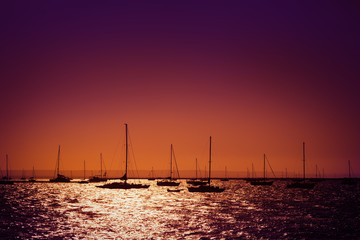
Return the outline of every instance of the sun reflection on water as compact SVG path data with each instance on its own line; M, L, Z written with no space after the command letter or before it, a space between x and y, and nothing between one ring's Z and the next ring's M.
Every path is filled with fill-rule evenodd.
M359 191L349 192L343 189L339 191L333 185L324 183L322 187L311 191L291 190L285 188L285 182L275 182L273 187L254 187L244 181L214 182L227 188L223 193L191 193L186 190L186 184L183 180L180 186L181 192L167 192L167 187L159 187L153 182L148 182L151 186L147 189L133 189L129 190L96 188L96 183L87 184L47 183L19 183L7 188L2 187L1 222L4 227L2 231L9 235L24 238L78 238L111 239L115 238L126 239L176 239L180 238L193 239L198 239L202 237L217 238L234 238L239 237L248 239L267 238L301 238L302 234L311 232L315 237L330 236L332 230L345 219L344 217L332 219L327 216L336 216L341 210L354 218L346 224L360 220L358 215L351 215L354 210L340 203L345 200L353 206L359 206ZM16 229L9 232L5 229Z

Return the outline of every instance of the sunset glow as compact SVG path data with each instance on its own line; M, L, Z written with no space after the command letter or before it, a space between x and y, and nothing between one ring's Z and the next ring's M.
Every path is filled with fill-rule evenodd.
M170 153L169 146L173 143L180 172L194 170L196 157L203 172L208 160L208 138L213 135L213 170L220 174L226 166L231 177L244 177L253 164L260 175L264 152L268 157L272 167L280 176L286 169L292 176L302 170L302 142L306 142L308 176L315 176L315 165L324 170L327 177L342 177L348 174L347 160L351 160L353 175L360 177L359 143L358 138L360 131L359 64L360 60L359 7L357 3L347 2L286 2L279 4L268 2L181 2L170 6L168 2L109 2L101 7L98 3L48 2L9 2L1 4L0 75L0 105L1 109L0 128L0 167L4 175L6 154L9 154L10 170L55 170L58 145L62 148L61 161L62 170L82 170L84 160L89 171L99 171L99 154L102 152L107 169L115 171L123 168L124 122L129 125L132 150L139 170L167 171Z

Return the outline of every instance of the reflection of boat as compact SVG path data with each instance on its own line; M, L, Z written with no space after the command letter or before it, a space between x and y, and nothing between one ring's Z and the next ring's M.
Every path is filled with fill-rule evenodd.
M127 179L128 161L128 128L126 123L125 125L126 143L126 160L125 173L121 180L124 180L124 182L114 182L102 185L97 187L101 188L116 189L122 189L141 188L148 188L149 186L150 185L131 183L127 183Z
M107 181L106 174L106 170L103 176L102 172L102 168L103 164L102 157L102 153L100 153L100 175L90 177L89 180L89 182L105 182Z
M176 163L175 155L173 150L173 146L171 143L171 147L170 164L170 177L167 179L159 181L157 181L157 185L160 186L177 186L181 183L180 182L174 181L172 177L172 160L173 162L172 158L174 154L175 165ZM177 168L177 165L176 166Z
M197 165L198 167L197 161L197 157L196 160L196 173L195 171L196 175L195 179L189 180L187 180L187 184L190 184L196 186L202 185L206 185L207 183L207 181L199 179L198 180L197 171Z
M263 180L256 180L250 181L250 184L256 186L260 186L258 185L265 186L269 186L273 184L273 181L267 181L266 178L265 163L265 159L266 157L264 153L264 176Z
M60 144L58 150L57 168L57 177L49 180L51 181L49 182L70 182L71 178L65 176L60 174L59 172L60 162Z
M9 185L15 184L14 183L14 182L10 180L8 168L8 154L6 154L6 177L4 177L2 178L4 179L0 180L0 184Z
M211 135L210 137L209 154L209 171L208 184L206 185L202 185L194 187L188 187L189 192L222 192L226 189L215 186L211 186L210 184L211 180Z
M35 172L34 167L33 165L32 175L28 180L28 182L36 182L35 176Z
M315 183L311 182L306 182L305 169L305 142L303 142L303 181L298 181L291 183L290 182L287 186L287 188L295 188L312 189L315 185Z

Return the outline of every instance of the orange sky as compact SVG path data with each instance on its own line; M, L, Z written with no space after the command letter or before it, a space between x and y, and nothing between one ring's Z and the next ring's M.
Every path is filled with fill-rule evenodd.
M97 170L99 166L99 153L103 153L105 165L113 171L121 166L117 164L125 159L120 154L124 141L124 123L128 123L138 169L167 170L171 143L174 147L180 170L193 170L195 158L199 159L200 168L204 169L208 159L208 137L213 136L213 169L246 172L253 162L257 171L262 170L262 154L266 153L274 170L279 173L287 168L290 174L302 170L302 141L307 143L308 174L315 175L315 165L324 170L327 177L347 175L347 161L351 159L353 175L360 176L358 142L360 114L358 110L359 46L360 38L356 24L360 15L355 8L347 4L331 3L309 6L305 3L285 3L277 8L269 8L268 3L257 4L243 3L196 5L133 5L109 4L100 9L94 5L69 7L64 3L42 5L41 9L35 5L23 6L10 3L1 11L2 29L5 37L1 40L1 76L0 169L5 170L5 154L9 155L11 169L31 169L54 170L56 162L58 144L62 147L62 168L66 170L81 170L85 159L88 170Z

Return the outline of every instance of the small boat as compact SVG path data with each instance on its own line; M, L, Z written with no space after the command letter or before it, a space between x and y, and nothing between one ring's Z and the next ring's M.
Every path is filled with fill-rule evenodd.
M128 127L126 123L125 125L126 143L126 151L125 149L126 156L125 173L121 180L124 180L124 182L114 182L106 184L99 186L95 186L99 188L116 189L123 189L142 188L149 188L150 185L143 184L129 183L127 182L128 160Z
M225 165L225 177L220 179L222 181L229 181L228 177L227 176L227 168Z
M100 175L90 177L89 180L89 182L105 182L109 179L106 178L106 170L103 176L102 170L103 162L102 157L102 153L100 153Z
M207 181L206 180L198 179L197 171L198 173L197 168L198 164L197 163L197 157L195 162L196 164L196 175L195 179L187 180L187 182L186 180L187 184L195 185L193 186L206 185L207 183Z
M58 150L57 167L57 177L49 180L51 181L49 182L70 182L71 180L71 178L65 176L60 174L60 169L59 171L60 163L60 144Z
M292 183L287 184L287 188L295 188L310 189L314 188L315 184L314 182L306 182L305 167L305 142L303 142L303 180L301 181L296 181Z
M348 178L344 178L342 181L342 184L347 185L355 185L359 182L356 179L351 177L351 173L350 160L348 160Z
M6 154L6 177L2 177L4 178L1 180L0 179L0 184L5 185L10 185L14 184L14 181L9 180L12 178L9 177L8 164L8 154Z
M266 178L266 172L265 168L266 164L265 165L266 156L264 153L264 176L262 180L257 179L257 180L250 181L250 184L256 186L269 186L273 184L273 181L267 181Z
M180 182L177 181L172 178L173 173L172 168L172 159L174 155L174 160L177 168L177 166L175 156L173 149L173 145L171 143L171 147L170 164L170 174L169 178L159 181L157 181L157 185L160 186L179 186ZM179 173L178 174L179 176Z
M36 182L35 176L35 172L34 167L33 165L32 175L28 180L28 182Z
M149 175L151 176L147 179L150 181L154 181L155 180L153 166L152 169Z
M86 174L85 169L85 159L84 162L84 175L83 180L79 181L78 183L82 184L86 184L90 182L85 179L86 177L84 176L86 176L85 172Z
M222 192L226 189L225 188L221 188L216 186L212 186L210 185L211 181L211 141L212 139L210 135L209 155L209 171L208 184L206 185L202 185L194 187L188 187L188 191L191 192Z

